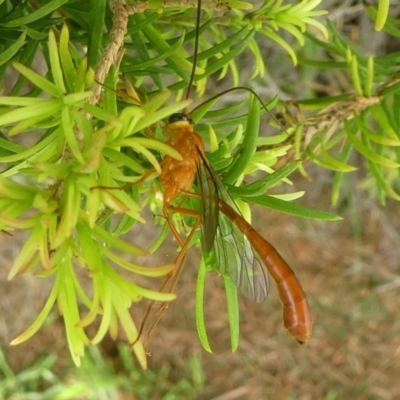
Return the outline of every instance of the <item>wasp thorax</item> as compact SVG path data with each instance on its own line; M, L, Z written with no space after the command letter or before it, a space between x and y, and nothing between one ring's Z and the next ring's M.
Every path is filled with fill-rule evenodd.
M188 121L190 124L193 124L193 121L184 113L174 113L176 114L172 114L169 118L169 123L182 122Z

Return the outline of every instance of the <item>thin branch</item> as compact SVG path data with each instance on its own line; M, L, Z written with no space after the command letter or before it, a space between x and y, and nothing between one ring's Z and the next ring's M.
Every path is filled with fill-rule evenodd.
M164 0L159 3L162 8L184 7L191 8L197 8L198 0ZM230 7L228 2L219 2L219 0L203 0L201 5L203 9L209 9L221 12L229 11ZM137 1L133 4L127 6L127 10L130 15L136 13L143 12L148 9L154 9L154 4L150 1L144 0L146 1Z
M128 20L129 14L127 10L127 5L125 0L110 0L110 6L113 13L113 26L110 32L110 39L109 43L103 51L103 55L100 62L96 68L96 81L102 83L103 83L111 67L116 61L118 58L119 52L124 44L124 37L127 31ZM102 88L99 83L94 90L94 94L90 101L92 104L96 104L99 100Z

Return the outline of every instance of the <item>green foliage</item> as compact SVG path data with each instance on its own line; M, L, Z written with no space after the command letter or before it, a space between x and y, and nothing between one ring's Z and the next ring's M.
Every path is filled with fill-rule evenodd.
M195 399L204 387L205 378L200 359L194 356L184 360L187 373L176 381L171 376L171 368L166 366L150 371L144 371L134 362L129 346L121 345L118 349L121 362L119 369L104 359L96 347L91 347L80 368L70 367L68 373L64 376L58 376L52 371L57 358L55 354L51 354L42 359L38 359L30 366L19 372L13 371L0 350L0 399L37 399L43 400L92 399L117 400L131 394L140 399L156 398L161 399Z
M196 33L195 2L163 4L137 1L122 8L123 0L103 1L80 2L54 0L14 4L10 0L0 3L0 76L5 83L6 73L16 77L0 102L0 230L22 230L28 232L29 236L9 273L10 278L29 271L44 279L53 279L54 284L44 307L31 326L12 343L17 344L31 337L40 327L55 303L63 316L71 355L78 366L86 345L100 342L108 330L115 338L121 325L142 366L146 367L146 354L128 309L144 297L162 302L172 301L176 294L149 290L134 283L136 276L163 277L173 270L174 264L147 268L128 260L127 256L144 256L159 249L167 233L165 221L155 220L154 224L163 224L162 235L144 249L123 239L121 235L143 222L141 210L148 205L155 214L160 214L159 188L154 180L160 172L159 162L163 155L180 158L178 153L166 145L159 121L190 106L191 100L181 100L190 82ZM266 195L265 191L290 183L289 176L297 169L306 174L306 164L312 162L334 171L332 202L337 203L347 175L360 166L352 164L355 152L363 159L366 173L363 185L383 203L388 196L398 200L399 134L399 84L397 80L399 56L396 52L377 57L366 56L328 20L315 19L326 12L316 9L321 0L303 0L296 5L267 0L255 11L250 3L230 0L231 11L222 14L224 5L212 0L204 0L199 28L200 36L194 81L199 98L206 91L207 80L229 78L236 87L245 79L240 66L241 56L252 56L251 79L258 82L265 77L266 67L260 43L267 40L274 42L303 70L345 75L348 85L344 95L318 97L313 93L294 102L299 112L294 116L288 110L289 104L273 99L266 107L272 111L278 110L285 117L286 129L276 127L273 135L260 135L260 119L267 109L253 95L248 101L216 107L217 98L197 108L192 117L208 121L196 125L196 129L205 139L211 150L207 157L235 199L255 203L297 216L329 220L338 218L329 212L309 209L290 202L304 193ZM237 309L232 291L228 290L233 349L237 347ZM368 6L368 14L376 16L377 27L382 27L388 10L383 0L377 11ZM125 104L113 89L120 88L121 77L125 78L124 87L131 95ZM207 347L201 308L197 307L197 318L203 344ZM389 16L387 33L396 36L398 21ZM98 322L95 337L88 338L85 328ZM81 269L93 285L90 291L83 284ZM308 47L320 50L308 55ZM126 190L107 190L125 185ZM122 269L131 273L128 280ZM123 45L125 53L118 52Z
M310 35L309 39L326 52L326 60L305 58L300 60L302 64L316 67L320 70L331 70L338 74L347 71L348 83L353 87L352 92L336 98L310 99L299 101L300 107L313 110L313 115L297 126L305 130L303 138L307 143L301 159L305 160L310 159L319 165L335 171L332 199L333 204L337 203L345 175L357 168L348 164L354 153L358 153L367 163L367 176L364 183L379 199L383 205L387 196L399 201L398 189L399 185L398 169L399 165L399 122L395 111L399 105L399 86L394 78L398 72L398 53L376 57L364 56L330 23L328 23L331 38L330 42L323 42Z
M20 372L14 372L0 350L0 398L5 399L16 399L20 398L41 399L54 399L55 393L59 392L59 380L50 369L56 360L56 356L52 353L43 359L36 360L34 364L26 368ZM45 387L50 387L50 390L42 389Z

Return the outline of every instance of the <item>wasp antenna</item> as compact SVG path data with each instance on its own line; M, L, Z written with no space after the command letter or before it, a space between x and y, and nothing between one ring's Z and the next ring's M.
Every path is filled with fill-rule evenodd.
M191 88L193 84L196 68L198 52L199 42L199 28L200 24L201 8L201 0L197 0L197 13L196 17L195 36L195 42L194 47L193 62L192 69L185 99L189 99L190 95ZM184 111L185 112L186 108Z
M275 117L268 109L261 98L256 92L256 91L248 87L243 86L239 86L237 87L231 88L223 91L223 92L217 94L208 99L201 104L197 106L193 109L192 110L189 115L193 114L196 110L208 103L213 101L218 98L221 97L226 94L237 90L244 90L254 95L264 109L274 120L281 128L285 130L285 128Z

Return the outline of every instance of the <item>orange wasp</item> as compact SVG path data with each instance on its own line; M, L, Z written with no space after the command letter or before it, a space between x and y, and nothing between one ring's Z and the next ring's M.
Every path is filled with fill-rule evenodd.
M166 129L174 135L167 144L182 154L182 160L177 160L169 156L165 157L161 164L162 170L160 180L164 190L163 213L175 238L181 246L180 265L175 277L176 281L186 258L186 249L193 234L200 224L202 228L202 249L205 254L214 251L218 273L228 275L239 289L252 300L260 303L266 299L268 292L268 271L277 285L280 298L283 304L284 325L300 344L307 342L311 336L312 326L312 318L310 308L305 294L292 270L272 245L261 236L241 215L227 191L206 159L203 138L193 130L193 123L185 113L171 115ZM201 202L201 215L193 210L174 206L170 203L180 194L187 194L195 179L199 185ZM197 219L186 241L183 241L169 217L170 211L197 216Z
M272 245L263 238L243 217L221 181L213 170L206 158L204 141L200 135L194 131L193 123L186 112L171 115L165 129L172 136L166 144L175 149L182 157L181 161L166 155L162 161L160 180L164 192L163 215L174 237L181 249L175 261L176 267L160 289L164 290L169 282L168 292L174 292L180 273L185 263L190 242L197 229L201 226L203 258L213 252L216 261L215 268L221 275L229 276L238 289L253 301L260 303L266 299L269 286L268 271L277 285L280 298L283 304L283 312L284 326L297 341L302 344L308 341L312 332L312 316L306 296L293 271ZM179 213L195 217L195 221L185 241L181 236L171 220L171 213ZM182 206L182 201L178 206L172 205L179 195L200 197L201 208L200 212ZM196 34L193 68L186 96L188 98L193 81L198 47L198 31ZM160 308L156 317L147 333L148 338L167 306L166 302ZM154 303L149 306L138 335L139 340ZM191 187L196 179L199 190L199 196L189 191ZM200 0L198 6L196 29L198 30L200 18Z

